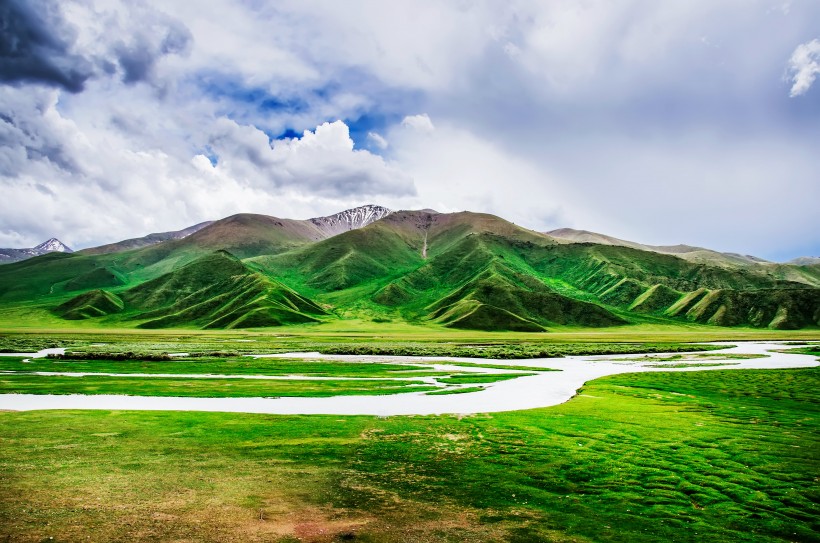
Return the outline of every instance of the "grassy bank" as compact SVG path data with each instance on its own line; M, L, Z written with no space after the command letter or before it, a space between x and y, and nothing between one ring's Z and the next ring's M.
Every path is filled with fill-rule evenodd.
M227 379L213 378L199 379L101 376L50 376L19 374L1 374L0 379L0 394L63 394L152 396L173 397L320 397L356 395L381 395L433 390L437 387L408 380L303 380Z
M471 417L291 417L201 413L75 412L0 413L0 536L15 541L69 540L334 541L815 541L820 525L820 497L816 483L820 470L820 369L766 371L728 371L618 375L590 383L570 402L553 408Z
M301 343L328 344L338 343L367 345L374 343L416 343L425 345L450 343L458 345L529 344L557 345L571 343L663 343L760 340L820 340L820 329L778 330L737 327L718 327L693 324L641 324L604 328L558 327L543 333L509 332L488 332L451 329L432 324L414 325L403 323L381 323L359 320L334 321L315 325L294 325L264 329L234 330L204 330L190 329L150 330L104 327L84 321L68 322L63 327L39 326L31 321L19 320L0 321L0 338L7 342L11 339L34 341L61 339L66 340L123 342L127 341L159 343L181 341L214 345L220 348L237 340L249 340L261 345L297 345Z
M22 358L0 356L0 371L33 372L74 372L169 374L265 375L270 376L297 375L331 377L409 377L447 375L453 372L433 371L427 366L416 364L393 364L311 360L296 360L273 358L254 359L249 357L235 358L200 358L190 359L183 357L160 361L134 359L126 361L118 360L92 360L65 358L40 358L22 362Z

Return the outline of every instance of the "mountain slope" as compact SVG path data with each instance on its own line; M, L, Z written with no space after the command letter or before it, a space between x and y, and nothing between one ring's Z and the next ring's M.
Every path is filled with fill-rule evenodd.
M738 270L688 261L674 256L604 245L565 245L534 259L532 263L537 270L550 276L561 278L577 288L594 295L605 304L635 313L649 313L723 326L741 326L788 328L820 325L820 289L804 283L784 280L767 272L767 267L755 266ZM720 299L723 303L690 313L692 303L698 303L701 298Z
M790 290L786 289L764 289L751 291L718 290L707 292L694 303L671 307L666 314L673 316L681 316L691 321L721 326L750 325L756 327L765 327L775 329L796 329L820 324L820 291L813 289Z
M158 244L163 242L187 238L213 225L211 229L190 241L197 246L211 250L225 249L234 251L238 254L256 255L266 251L278 252L282 247L292 247L306 241L315 241L365 226L390 214L391 210L377 205L365 205L340 212L333 215L305 220L282 219L265 215L251 214L237 214L218 221L206 221L181 230L150 234L143 237L130 239L82 250L82 254L97 255L131 250Z
M543 282L518 271L504 259L510 244L551 246L555 243L552 239L519 227L495 216L471 213L405 212L395 213L376 223L288 253L249 260L271 275L280 277L296 289L306 288L319 297L324 294L329 302L373 311L396 310L406 319L422 322L433 322L450 327L489 330L543 331L550 325L606 326L627 323L606 309L567 297L552 290Z
M58 296L76 290L135 285L173 271L205 255L218 250L226 250L240 257L276 254L327 238L328 234L310 221L285 219L253 214L238 214L209 224L180 239L172 239L136 249L109 252L110 245L103 252L92 249L69 255L71 259L40 257L0 267L0 302L38 299L52 295ZM354 209L348 211L351 218L356 218L358 212ZM356 222L349 222L351 229Z
M806 256L808 257L799 257L791 260L786 264L790 264L800 266L805 266L820 265L820 257L812 257Z
M102 290L96 290L79 295L55 308L55 312L67 319L92 318L122 313L124 318L140 322L138 326L144 328L192 327L211 328L263 327L297 323L318 322L317 318L327 313L317 304L279 283L252 271L238 259L222 250L201 257L175 271L116 294Z
M0 302L32 301L52 295L58 295L71 290L65 286L75 280L84 283L82 289L91 289L100 286L108 286L109 278L101 277L107 284L97 285L79 278L95 277L95 270L104 266L95 258L74 253L70 254L56 252L5 265L0 266Z
M248 260L269 275L353 315L386 315L413 322L433 322L447 326L492 330L507 329L537 331L558 325L611 326L646 317L705 322L669 309L681 299L698 290L719 291L732 298L735 292L760 291L750 299L751 306L773 306L775 313L800 314L785 320L800 326L816 325L813 313L807 310L819 291L808 284L785 280L765 267L755 266L739 269L689 261L675 256L614 245L568 244L489 215L467 213L397 212L367 227L274 256ZM774 318L755 318L741 302L727 305L724 318L711 320L714 324L779 327Z
M128 239L118 242L85 249L77 252L89 255L95 255L113 253L145 247L166 241L182 239L212 224L215 221L207 221L186 228L181 230L158 233L152 233L142 237Z
M117 295L101 289L97 289L85 293L75 297L55 308L54 312L64 319L71 320L80 320L105 316L121 312L124 308L124 302Z
M225 250L240 258L247 258L263 255L273 255L329 238L334 230L343 228L354 229L359 222L373 220L379 211L367 208L377 206L365 206L345 211L329 217L305 220L286 219L256 214L237 214L214 222L181 239L170 240L135 251L122 252L118 260L121 265L132 269L141 268L137 273L140 278L147 279L166 273L203 255L218 250Z
M526 229L492 215L467 212L396 211L370 206L315 220L299 221L249 214L234 215L213 223L187 236L136 249L102 254L49 254L0 267L0 315L6 307L47 309L52 319L89 320L103 326L231 328L274 326L337 319L389 320L431 326L499 331L508 330L540 332L564 326L602 327L644 322L787 328L820 326L820 265L695 261L664 253L611 243L573 243Z

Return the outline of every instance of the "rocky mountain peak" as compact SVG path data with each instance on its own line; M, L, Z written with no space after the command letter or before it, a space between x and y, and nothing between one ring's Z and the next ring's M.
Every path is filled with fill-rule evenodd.
M74 251L56 238L51 238L46 241L34 247L33 251L39 254L44 254L50 252L56 252L71 253Z
M350 209L328 216L309 219L311 222L328 235L334 235L366 226L383 218L391 214L393 211L382 206L369 204Z

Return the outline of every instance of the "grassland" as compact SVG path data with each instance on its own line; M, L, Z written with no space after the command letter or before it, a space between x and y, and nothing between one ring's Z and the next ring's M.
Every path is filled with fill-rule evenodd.
M549 409L467 417L292 417L202 413L66 412L0 413L0 536L12 541L87 540L306 541L816 541L820 504L816 481L820 473L820 369L770 371L726 371L621 375L591 382L569 403Z
M424 417L278 416L184 412L71 411L0 412L0 541L257 541L292 542L607 541L815 541L820 525L820 368L799 370L740 370L619 375L593 381L568 403L550 408L488 415ZM94 330L9 330L0 332L0 349L25 352L55 346L70 347L77 359L0 358L0 370L141 373L295 374L328 377L396 377L443 376L427 366L243 357L245 353L368 347L424 353L500 349L519 354L547 349L566 354L687 349L680 341L741 339L818 340L816 330L786 332L695 327L630 327L627 332L576 329L550 335L518 333L485 334L415 327L350 324L303 328L301 333L275 336L255 332ZM244 396L379 394L417 390L432 394L468 392L506 375L457 375L444 391L409 381L273 381L108 377L46 377L22 374L0 374L0 382L13 382L4 391ZM160 357L169 352L191 352L192 358L141 360L143 354ZM820 356L813 345L786 346ZM522 363L509 369L535 371ZM669 363L687 361L672 354ZM710 353L695 355L707 362Z
M293 326L281 331L151 330L91 328L62 328L14 327L0 328L0 352L31 352L48 347L67 347L74 353L132 354L137 356L168 353L186 352L200 356L227 356L255 353L282 353L298 351L317 351L329 354L354 353L358 354L464 356L483 358L519 358L592 354L667 352L697 349L681 343L698 342L761 340L820 340L820 330L779 331L744 328L724 328L696 325L643 325L604 329L566 328L548 334L505 332L487 333L393 323L375 323L367 321L338 321L315 326Z
M795 353L812 355L820 357L820 345L807 345L800 347L788 349L784 349L784 352L788 352Z
M203 379L99 376L95 375L77 377L71 376L48 376L24 374L0 374L0 394L92 394L177 397L320 397L355 395L380 395L419 391L437 390L437 387L408 380L321 380L229 379L211 378ZM468 378L464 382L473 382Z
M325 397L343 395L377 395L438 390L435 384L420 382L419 377L434 379L439 386L489 383L535 374L522 367L490 364L488 370L505 369L507 373L483 373L481 364L455 363L461 367L468 367L474 371L466 372L437 370L430 365L290 359L237 357L229 358L172 358L161 360L124 359L110 360L95 357L74 359L69 354L58 358L0 357L0 394L109 394L145 396L224 397ZM48 373L73 373L77 375L48 375ZM551 371L544 367L534 371Z
M237 358L202 358L196 359L178 358L165 361L139 360L77 360L69 358L47 358L31 359L27 362L23 362L21 357L12 358L0 356L0 371L29 372L70 372L166 374L262 375L269 376L295 375L329 377L364 377L368 378L389 377L412 377L446 375L453 372L433 371L428 366L409 364L359 363L338 361L274 359L263 358L255 359L247 357Z

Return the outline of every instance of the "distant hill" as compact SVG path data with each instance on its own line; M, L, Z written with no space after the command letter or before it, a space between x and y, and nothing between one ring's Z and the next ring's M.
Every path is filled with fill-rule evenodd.
M206 221L186 228L181 230L158 233L154 233L138 238L132 238L118 242L81 250L80 253L92 255L99 254L104 254L140 248L171 240L182 239L192 234L213 223L213 221Z
M11 248L5 249L0 249L0 264L17 262L38 256L53 252L68 253L74 252L59 240L55 238L50 239L32 248L16 249Z
M693 323L716 326L741 326L789 329L820 326L820 263L778 264L687 246L651 247L589 232L561 230L543 234L523 228L496 216L470 212L392 211L376 206L365 206L319 219L297 220L242 213L205 225L192 233L134 249L98 253L50 254L0 267L0 316L36 310L41 320L81 320L100 326L164 328L254 328L352 318L474 330L547 332L556 328L624 326L635 323Z
M673 254L694 262L699 262L729 265L741 265L767 263L765 259L749 255L743 255L735 253L723 253L700 247L685 245L653 246L625 240L593 232L568 228L563 228L545 232L550 236L574 242L621 246L666 254Z
M794 259L786 263L799 266L805 266L820 265L820 257L799 257Z

